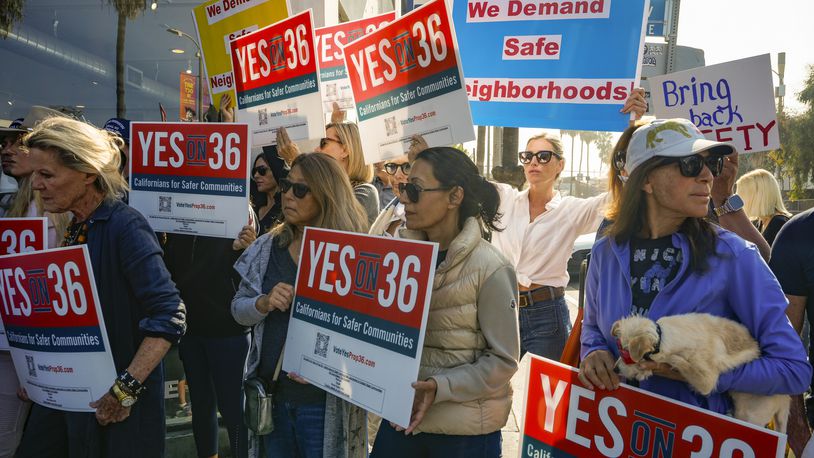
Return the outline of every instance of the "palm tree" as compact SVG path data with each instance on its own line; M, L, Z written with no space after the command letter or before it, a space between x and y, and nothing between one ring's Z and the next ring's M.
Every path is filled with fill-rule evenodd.
M596 136L595 143L598 149L600 161L600 174L603 166L606 163L610 164L611 156L614 145L612 141L612 134L609 132L595 132Z
M126 24L128 19L133 20L147 8L147 0L106 0L108 4L113 5L118 14L116 52L116 89L117 103L116 116L122 118L126 117L125 88L125 66L124 61L126 29Z
M23 16L23 12L24 0L6 0L0 3L0 35L4 40L7 36L9 31L13 28L14 24L20 21Z
M569 130L560 130L560 136L561 138L567 135L571 137L571 157L570 162L571 168L569 190L569 194L573 196L574 171L574 146L575 138L579 131Z

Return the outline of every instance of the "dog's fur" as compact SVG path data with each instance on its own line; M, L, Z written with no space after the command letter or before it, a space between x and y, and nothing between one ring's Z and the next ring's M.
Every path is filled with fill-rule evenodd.
M743 325L729 319L702 313L685 314L663 317L657 320L662 332L660 344L655 321L641 316L630 316L614 323L611 331L635 362L640 362L648 352L653 352L659 342L659 352L649 355L653 362L669 364L682 376L693 389L704 396L708 396L717 384L720 374L752 361L761 355L758 344ZM790 397L786 395L775 395L767 396L729 391L735 406L734 417L764 427L773 418L778 431L785 433L788 419ZM623 376L643 380L651 376L653 371L639 369L636 364L627 365L620 357L616 364Z

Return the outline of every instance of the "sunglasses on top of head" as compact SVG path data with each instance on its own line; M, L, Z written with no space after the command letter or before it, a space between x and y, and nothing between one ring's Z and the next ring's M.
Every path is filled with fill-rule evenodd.
M717 154L712 154L706 157L699 154L694 154L688 156L673 158L669 158L667 163L673 163L677 162L679 166L681 174L686 177L694 178L700 175L705 164L709 168L713 176L716 177L720 175L722 171L724 163L724 156Z
M405 194L410 202L415 203L419 202L420 194L423 192L441 191L445 191L451 189L450 187L445 187L429 188L425 189L418 185L413 183L399 183L398 187L400 193Z
M522 164L530 164L535 156L540 164L549 163L553 155L554 156L561 160L562 156L556 152L544 150L539 151L522 151L518 153L519 159Z
M293 190L293 193L296 198L300 199L304 198L306 194L310 192L309 186L303 183L292 182L286 178L282 178L279 183L281 192L283 195L289 191L289 190Z
M389 162L390 163L385 163L383 167L386 173L390 175L395 175L398 169L401 169L401 172L405 175L409 175L411 169L411 165L409 162L401 163L401 164Z
M321 149L326 147L330 142L334 142L340 145L340 146L344 144L340 141L332 138L326 137L324 137L320 139L319 147L321 148Z

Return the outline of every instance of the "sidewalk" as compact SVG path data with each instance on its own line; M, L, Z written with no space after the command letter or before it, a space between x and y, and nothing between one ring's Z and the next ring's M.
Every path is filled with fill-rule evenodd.
M520 433L525 394L526 374L528 367L529 356L526 356L521 360L519 369L511 381L514 392L512 409L506 425L502 430L503 446L503 458L515 458L519 456L518 453L520 445ZM568 303L571 320L572 324L576 316L578 304L578 290L570 289L566 289L566 299Z

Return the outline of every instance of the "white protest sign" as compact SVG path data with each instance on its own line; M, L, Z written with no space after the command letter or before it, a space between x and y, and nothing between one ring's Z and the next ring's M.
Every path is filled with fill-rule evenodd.
M379 29L345 46L344 56L356 106L366 164L370 164L402 155L408 150L412 135L422 135L430 146L441 146L475 140L474 129L461 71L453 25L443 0L434 0Z
M43 217L32 217L30 218L4 218L0 219L0 255L22 253L43 250L47 248L47 218ZM9 346L2 320L0 320L0 350L8 350Z
M53 409L81 412L94 412L89 404L105 394L116 376L116 372L87 249L85 245L72 247L2 256L0 262L1 315L6 329L12 357L20 384L34 402Z
M321 138L324 132L318 61L315 51L312 15L310 9L304 12L233 40L231 44L231 50L237 96L238 120L249 123L252 145L259 146L276 144L276 131L281 127L285 128L292 141Z
M233 239L249 221L248 200L249 196L250 144L247 125L226 123L151 123L133 122L131 126L130 194L128 203L143 214L155 231Z
M780 145L774 100L770 56L767 54L650 78L652 112L658 118L689 118L710 140L731 142L741 154L779 149Z
M294 299L284 352L283 370L300 374L312 384L399 425L408 426L415 392L410 384L417 380L429 308L438 244L310 228L306 228L303 238Z

